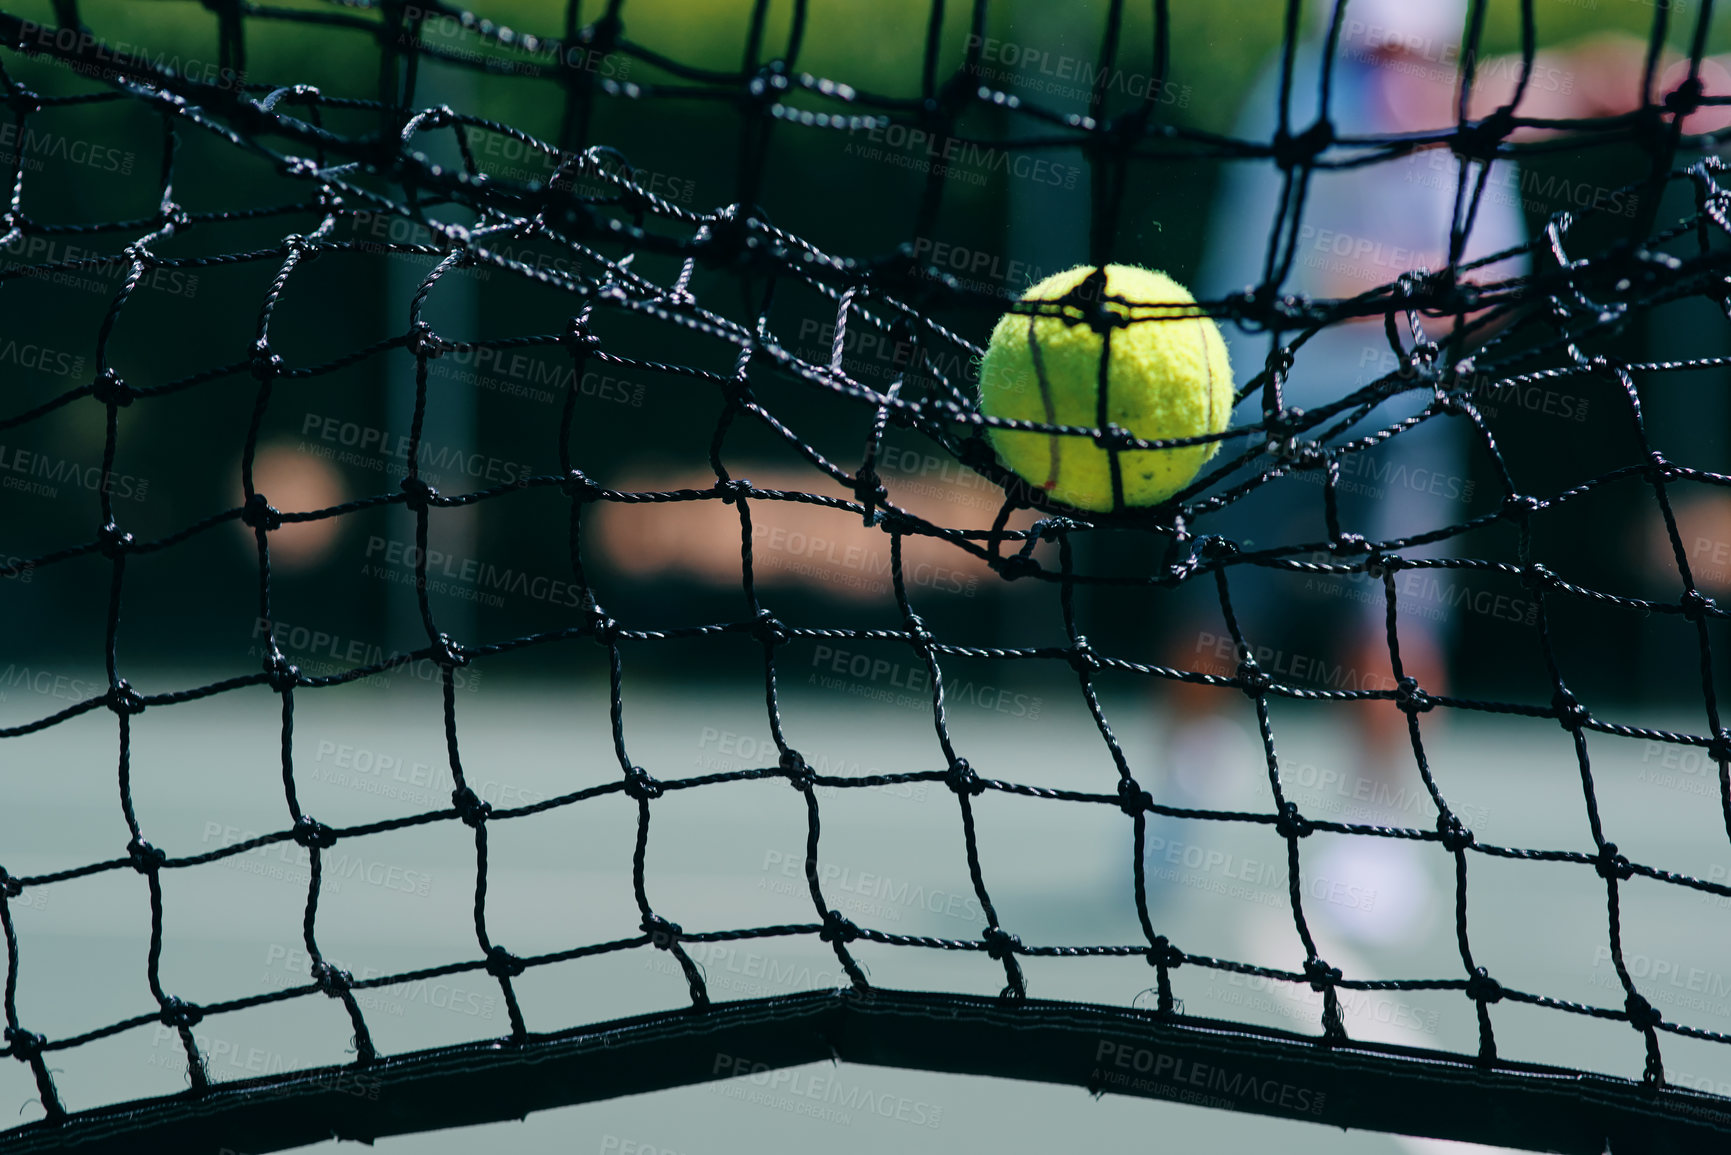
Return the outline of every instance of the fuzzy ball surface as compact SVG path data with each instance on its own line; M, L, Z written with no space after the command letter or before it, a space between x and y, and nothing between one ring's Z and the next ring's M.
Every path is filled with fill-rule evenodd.
M1109 311L1127 322L1110 330L1106 421L1148 441L1223 432L1229 423L1235 390L1225 344L1213 319L1195 308L1191 293L1163 273L1125 265L1107 265L1103 286L1093 266L1080 266L1038 282L1023 295L1023 301L1065 302L1060 315L1006 314L995 327L980 368L981 410L987 416L1099 429L1099 367L1107 342L1085 318L1103 299ZM1060 503L1101 513L1115 508L1109 454L1089 437L987 428L987 435L1002 464ZM1124 506L1143 507L1159 504L1189 484L1218 449L1218 441L1167 449L1119 452Z

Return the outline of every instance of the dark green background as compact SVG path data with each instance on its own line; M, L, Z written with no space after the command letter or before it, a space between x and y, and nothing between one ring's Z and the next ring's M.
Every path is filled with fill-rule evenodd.
M230 524L129 564L120 647L122 666L252 672L256 561L247 536ZM149 481L146 498L116 501L122 525L142 540L160 537L239 501L238 460L256 388L240 374L121 410L118 473ZM774 130L760 203L774 223L841 257L871 258L913 240L923 175L848 154L849 134L782 123ZM661 94L599 100L587 142L615 147L696 213L733 201L743 111L734 101L666 96L683 79L628 53L602 71ZM130 382L155 385L247 354L275 259L198 270L196 292L147 287L127 306L109 357ZM129 103L51 109L28 118L32 131L118 150L129 173L44 155L25 172L23 210L40 226L148 218L156 202L163 137L156 115ZM1158 111L1166 123L1230 134L1243 95L1279 45L1283 5L1274 0L1174 1L1171 83L1185 96ZM1038 236L1020 234L1030 189L999 174L981 183L949 182L932 241L994 256L1002 293L1023 287L1003 270L1086 260L1089 174L1078 148L1039 153L1082 172L1073 190L1040 190ZM643 389L640 407L587 400L574 455L604 485L667 466L701 470L721 402L716 389L658 374L623 375ZM391 299L389 261L425 271L434 259L330 254L295 277L272 322L273 347L292 365L313 364L404 329L407 319ZM109 563L92 556L0 583L7 660L99 682ZM86 382L118 269L84 274L108 286L99 292L14 278L0 286L3 337L52 351L53 372L0 364L0 415L10 416ZM930 5L922 0L812 3L798 68L878 94L917 96ZM277 617L388 648L400 639L387 604L405 589L356 577L369 538L409 536L409 514L398 508L353 515L324 567L276 577ZM1170 159L1137 164L1112 259L1195 275L1221 162ZM1660 693L1690 685L1695 647L1682 626L1563 604L1553 630L1579 692L1630 690L1631 681L1594 655L1640 660ZM1540 557L1584 585L1652 595L1629 543L1657 518L1650 494L1635 482L1544 522ZM247 23L248 80L314 84L329 95L376 97L377 46L357 31L255 18ZM1497 430L1538 494L1632 460L1627 424L1603 389L1594 421L1564 424L1508 406ZM630 0L622 6L624 37L669 59L727 74L741 67L751 6L706 0ZM261 161L183 124L173 194L190 211L284 204L308 194ZM926 594L920 610L949 639L1022 645L1062 640L1054 593L987 583L972 600ZM550 491L486 504L479 522L478 554L532 573L568 577L564 498ZM421 91L549 140L560 137L563 93L551 80L484 76L427 63ZM292 437L308 412L407 433L407 414L392 411L379 361L278 390L266 435ZM630 626L650 628L743 617L738 590L628 580L597 557L592 575L607 609ZM93 32L201 63L217 60L216 17L199 4L80 4ZM1664 381L1645 396L1652 425L1678 460L1723 469L1725 411L1715 374ZM95 494L64 485L55 499L0 491L0 555L25 558L89 539L99 524ZM1107 15L1105 3L991 4L987 34L1080 61L1095 58ZM1464 614L1453 657L1461 682L1482 696L1532 692L1534 646L1510 624ZM456 332L436 293L429 317L445 337L562 332L571 299L494 274L478 287L478 333ZM476 401L477 446L495 457L553 473L556 406L485 392ZM776 412L851 469L867 413L784 381L759 390ZM102 408L85 398L42 419L0 430L0 445L90 465L101 461ZM1677 305L1636 323L1601 350L1637 359L1714 351L1723 318ZM645 358L730 371L729 350L669 326L607 314L597 327L606 345ZM1083 597L1084 629L1125 656L1157 660L1171 639L1139 597ZM1641 154L1625 147L1549 153L1526 164L1536 188L1625 184L1641 171ZM167 257L262 249L318 223L311 214L195 228L155 249ZM1543 45L1615 28L1644 34L1653 9L1622 0L1587 5L1536 4ZM779 616L801 625L896 625L893 603L868 606L780 589L770 595ZM738 676L756 668L753 643L645 651L639 670ZM574 624L569 610L525 598L475 612L472 642ZM748 323L762 282L702 269L692 285L705 306ZM1153 74L1151 4L1129 4L1117 67L1130 76ZM500 674L596 669L600 651L561 646L493 663ZM96 90L52 66L0 52L14 81L48 95ZM783 337L834 318L816 294L784 293L774 315ZM563 12L551 3L498 3L486 15L520 28L559 33ZM983 342L994 310L952 299L931 305L963 337ZM987 109L967 115L964 131L998 139L1040 131L1025 118ZM944 8L939 78L961 64L969 6ZM729 441L730 459L796 461L760 430L739 428ZM1485 48L1502 53L1518 47L1518 4L1492 4ZM1108 535L1084 550L1095 565L1137 564L1140 543ZM762 58L780 55L793 7L770 4ZM144 230L46 239L111 254ZM1507 555L1507 532L1464 541L1462 554ZM351 470L351 493L392 490L395 478ZM675 261L643 253L636 271L671 281ZM1064 113L1083 111L1079 94L1029 97ZM7 10L51 24L49 4L10 4ZM1671 39L1681 47L1694 11L1677 12ZM1566 204L1528 204L1531 226ZM510 170L513 157L484 154L483 169ZM40 702L11 701L4 710L40 714ZM334 5L291 2L286 8L343 13ZM904 433L897 443L916 453L935 450ZM563 363L557 350L539 352L549 374ZM364 132L360 114L331 127ZM803 95L791 104L835 111Z

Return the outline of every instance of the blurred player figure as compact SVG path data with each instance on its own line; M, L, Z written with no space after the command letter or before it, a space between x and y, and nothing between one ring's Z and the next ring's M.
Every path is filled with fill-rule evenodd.
M1447 266L1462 161L1442 144L1395 159L1312 171L1290 251L1268 256L1286 175L1267 158L1227 164L1196 289L1199 298L1220 299L1272 279L1277 292L1321 300L1350 299L1413 272ZM1351 0L1342 15L1327 112L1337 139L1448 131L1458 122L1467 0ZM1383 583L1367 578L1316 578L1243 564L1228 571L1233 609L1251 655L1277 682L1320 690L1394 689ZM1471 430L1461 418L1440 416L1401 432L1376 448L1341 457L1340 528L1374 542L1397 541L1465 522L1496 497L1474 494ZM1331 820L1429 828L1436 815L1409 748L1407 718L1389 701L1354 706L1353 765L1333 742L1331 775L1285 763L1283 784L1328 782L1327 793L1298 791L1300 810ZM1371 905L1308 904L1348 938L1392 944L1436 928L1439 913L1423 844L1384 838L1341 838L1306 856L1305 874L1378 896ZM1232 704L1219 690L1183 686L1168 754L1176 802L1197 806L1243 806L1267 798L1265 755L1252 718L1211 714ZM1639 106L1646 46L1616 34L1536 56L1515 114L1535 118L1607 117ZM1310 411L1396 373L1404 365L1378 317L1328 326L1298 347L1282 392L1283 406ZM1328 541L1321 473L1315 470L1287 474L1192 528L1230 538L1247 550ZM1408 570L1397 574L1398 635L1404 672L1430 693L1446 693L1446 653L1456 614L1446 570ZM1529 267L1522 187L1512 161L1497 160L1467 232L1459 263L1502 256L1461 276L1480 285L1523 275ZM1211 583L1197 583L1196 617L1173 644L1172 664L1222 674L1235 673L1239 660ZM1294 60L1287 124L1297 136L1319 119L1322 58L1335 4L1321 3ZM1519 56L1479 59L1467 116L1478 121L1514 98L1524 69ZM1277 56L1248 96L1236 137L1273 141L1279 122L1281 63ZM1338 446L1421 413L1433 397L1429 386L1416 382L1328 441ZM1240 382L1261 372L1276 341L1222 325ZM1728 121L1724 109L1704 109L1686 120L1685 131L1712 131ZM1447 540L1395 550L1406 558L1447 556L1459 547ZM1707 59L1700 73L1709 93L1731 90L1721 63ZM1262 421L1260 391L1239 406L1235 427ZM1661 92L1687 79L1687 62L1666 57ZM1425 338L1445 343L1455 320L1426 317ZM1302 434L1317 439L1344 411ZM1403 316L1398 329L1404 351L1413 343ZM1266 456L1233 482L1254 476L1269 464ZM1294 560L1335 561L1326 551ZM1534 205L1535 217L1566 206ZM1514 139L1544 135L1526 127Z
M1284 280L1275 254L1277 291L1323 300L1352 298L1418 269L1441 269L1447 261L1459 161L1448 150L1426 150L1356 168L1312 170ZM1327 111L1337 136L1382 137L1451 125L1465 0L1356 0L1343 16ZM1333 690L1392 689L1382 585L1367 578L1312 580L1291 573L1238 565L1228 573L1232 607L1252 657L1279 682ZM1377 542L1465 521L1467 460L1459 430L1437 418L1403 432L1375 451L1344 456L1339 490L1341 528ZM1267 792L1262 743L1249 727L1206 711L1228 704L1218 691L1184 693L1169 754L1177 796L1196 806L1240 806ZM1201 298L1221 298L1263 281L1286 175L1268 160L1227 165L1196 290ZM1429 912L1432 891L1407 844L1378 839L1333 839L1321 855L1306 860L1307 875L1398 891L1365 911L1325 909L1324 917L1359 937L1391 940L1420 930ZM1383 815L1374 810L1378 784L1395 782L1411 764L1394 757L1405 718L1388 702L1357 706L1358 765L1346 761L1339 747L1320 756L1334 796L1297 795L1300 808L1334 820L1429 826L1426 814ZM1394 371L1399 364L1378 318L1327 326L1299 347L1281 393L1284 406L1312 411ZM1197 525L1198 532L1226 535L1247 551L1328 539L1320 471L1290 473ZM1401 598L1400 642L1405 671L1431 692L1440 692L1448 618L1434 581L1428 598ZM1310 34L1294 55L1288 124L1296 135L1318 121L1322 57L1332 5L1320 5ZM1230 675L1240 659L1207 582L1194 635L1179 638L1174 662L1189 668ZM1463 258L1468 261L1523 245L1527 234L1518 202L1486 196L1469 235ZM1235 136L1272 141L1279 125L1280 61L1277 57L1250 92ZM1430 391L1416 390L1387 400L1334 442L1366 435L1423 410ZM1225 326L1232 362L1241 382L1260 372L1274 346L1269 337ZM1258 422L1262 397L1256 393L1241 404L1234 425ZM1479 276L1518 276L1525 262L1517 258ZM1283 783L1321 781L1287 764ZM1380 798L1413 798L1429 809L1429 799L1384 788ZM1428 338L1441 339L1448 321L1426 321Z

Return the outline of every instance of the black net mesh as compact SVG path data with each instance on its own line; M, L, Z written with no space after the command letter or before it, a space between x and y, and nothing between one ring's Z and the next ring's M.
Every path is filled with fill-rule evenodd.
M1656 80L1672 6L1654 6L1645 106L1567 126L1571 133L1519 144L1522 130L1554 128L1500 109L1431 133L1360 139L1282 113L1272 139L1234 139L1169 123L1174 27L1166 0L1151 4L1153 80L1128 100L1110 81L1125 35L1122 3L1100 12L1086 112L1059 111L992 81L986 0L965 8L970 31L958 56L941 0L905 42L923 60L919 90L880 94L801 70L806 4L794 3L785 42L770 42L766 3L747 9L735 65L692 66L629 37L633 0L529 35L443 5L351 2L288 8L206 0L201 37L215 36L214 68L107 41L69 0L42 23L0 14L8 69L54 67L69 79L47 94L3 73L9 133L3 247L48 255L0 271L0 303L51 277L107 277L112 300L76 379L0 411L7 435L57 420L104 426L99 485L48 546L8 544L2 575L49 583L62 568L101 559L107 684L0 735L19 739L106 710L118 732L119 800L130 839L104 860L47 875L0 875L0 917L7 929L6 1053L32 1070L46 1115L14 1139L74 1133L54 1076L57 1056L119 1033L166 1026L179 1033L192 1100L214 1096L193 1027L265 1003L333 998L347 1008L358 1069L385 1069L361 1001L368 988L467 973L496 984L509 1020L508 1046L534 1037L513 986L530 969L607 952L665 951L683 970L695 1015L718 1014L690 944L803 935L826 942L860 998L874 992L855 944L985 954L1002 966L1004 1008L1037 1006L1023 961L1044 956L1145 956L1157 990L1149 1021L1179 1022L1184 974L1227 971L1321 992L1312 1055L1346 1046L1342 994L1367 991L1457 992L1476 1011L1479 1044L1466 1069L1498 1072L1498 1004L1625 1022L1645 1043L1636 1114L1664 1101L1666 1039L1731 1040L1659 1012L1623 960L1619 923L1631 879L1725 897L1731 886L1625 857L1601 822L1588 740L1609 734L1702 751L1717 768L1717 804L1731 836L1731 733L1720 718L1712 637L1725 612L1696 583L1672 495L1731 480L1670 456L1642 422L1647 393L1729 359L1624 357L1612 340L1635 317L1691 297L1726 311L1725 188L1717 159L1679 160L1713 5L1691 9L1689 80L1667 95ZM845 142L894 129L1008 158L1064 158L1091 188L1087 260L1111 261L1134 208L1135 174L1216 158L1280 173L1276 216L1243 225L1267 237L1262 283L1206 308L1274 353L1238 366L1240 418L1198 480L1160 508L1093 516L1055 505L996 465L971 377L989 325L1014 299L935 266L928 244L955 184L930 165L917 203L890 206L850 251L828 251L770 223L775 145L790 138ZM413 515L420 643L331 675L296 667L270 625L262 668L212 683L141 693L122 662L131 569L239 521L256 539L256 615L273 624L273 537L284 528L388 508ZM805 797L810 918L797 924L686 931L659 913L643 867L661 797L779 777ZM154 843L129 794L130 737L138 715L263 685L281 697L282 828L202 854ZM603 784L520 806L489 805L464 777L459 679L515 651L597 647L610 668L610 711L619 771ZM334 847L426 823L469 827L476 861L473 958L460 963L360 979L330 964L320 950L320 859ZM362 825L326 826L297 800L296 704L401 667L436 666L454 790L449 805ZM823 831L819 792L916 783L953 792L973 889L986 925L975 938L895 934L842 916L818 874ZM1024 941L999 919L976 842L975 801L988 791L1122 813L1136 848L1126 867L1144 937L1106 944ZM513 820L614 794L635 802L637 935L525 958L488 933L488 841ZM1305 840L1317 832L1434 844L1454 862L1455 971L1387 981L1344 974L1315 945L1300 877ZM301 983L223 1002L186 1002L160 980L165 895L188 868L291 842L311 856L303 929L310 972ZM71 879L135 871L148 886L152 1007L75 1037L44 1037L16 988L30 962L10 909ZM1283 291L1302 249L1305 192L1318 172L1384 164L1436 147L1462 159L1446 263L1429 271L1396 269L1366 292L1326 299ZM1149 825L1161 817L1196 824L1259 824L1283 839L1291 917L1308 956L1297 970L1195 954L1164 934L1145 876ZM400 474L374 494L326 508L285 508L255 485L253 464L272 406L304 383L388 357L413 362L417 391ZM928 674L938 767L853 776L822 772L783 736L777 655L811 640L894 646ZM1572 734L1591 842L1567 849L1495 845L1477 837L1430 770L1425 731L1438 711L1509 714ZM1603 879L1607 942L1620 990L1603 1006L1504 985L1474 958L1469 876L1487 858L1565 863ZM661 644L719 645L731 638L759 649L773 752L758 767L679 777L639 764L625 740L626 665ZM1020 784L972 767L946 726L944 666L961 660L1067 667L1118 773L1087 792ZM463 509L504 507L538 493L563 507L540 531L565 537L573 604L564 623L515 636L452 636L428 594L429 527ZM1267 804L1231 811L1176 804L1117 742L1096 686L1110 676L1246 696L1267 754ZM544 432L558 467L486 485L430 485L420 466L432 367L444 360L523 351L559 359L557 417ZM589 573L597 508L687 503L738 534L737 609L703 626L613 616ZM1400 828L1311 816L1288 796L1270 707L1283 699L1400 711L1428 802L1424 821ZM140 412L214 383L250 396L250 428L220 452L238 455L243 502L143 535L113 483L123 430ZM1466 700L1423 685L1403 664L1402 574L1474 575L1532 606L1515 630L1542 656L1546 680L1507 700ZM1386 617L1387 687L1321 689L1273 670L1234 612L1242 582L1367 578ZM754 517L789 502L886 537L896 619L883 628L830 628L785 611L754 577ZM630 491L609 487L585 458L579 388L597 368L679 382L709 428L706 484ZM1623 724L1574 690L1558 612L1578 635L1593 616L1675 618L1695 640L1672 658L1694 678L1701 725L1688 734ZM158 172L159 208L144 217L46 221L31 205L33 131L67 109L116 119ZM247 345L213 333L196 369L142 382L107 351L154 279L197 276L238 263L273 271ZM1363 460L1439 422L1466 431L1486 465L1472 516L1378 538L1343 503ZM275 326L315 266L339 255L425 262L411 308L386 338L301 362L283 354ZM1613 204L1556 211L1529 244L1468 257L1475 219L1495 186L1491 159L1540 153L1569 148L1632 148L1640 160ZM985 563L1000 580L1038 588L1061 615L1065 636L1048 645L966 646L928 626L903 550L922 540ZM1665 532L1680 579L1660 598L1593 587L1541 562L1546 522L1608 487L1639 488L1646 518ZM1543 493L1499 442L1487 399L1566 381L1619 421L1625 451L1615 465ZM609 104L711 109L738 134L723 141L734 192L725 207L705 210L634 169L594 125ZM1194 670L1122 654L1112 637L1081 633L1077 593L1104 586L1156 605L1189 589L1215 602L1236 666ZM879 461L888 430L916 432L1004 491L999 511L976 524L939 524L901 504ZM536 287L569 320L546 331L466 340L432 323L444 286L473 270ZM314 27L333 47L378 67L374 100L255 80L246 53L282 29ZM1383 317L1390 362L1320 405L1292 406L1282 392L1315 336L1359 317ZM417 72L433 63L527 86L560 115L554 143L418 96ZM299 194L201 210L184 204L176 153L244 155ZM1246 543L1210 528L1235 505L1282 483L1310 493L1318 531L1302 540ZM757 487L730 468L730 439L765 431L809 469L813 492ZM779 416L807 392L848 405L862 433L842 457ZM829 311L823 354L783 331L775 301L801 293ZM850 373L851 344L866 335L901 349L893 374ZM1062 314L1112 335L1119 320L1082 291ZM220 252L198 246L236 223L278 239ZM1159 446L1114 430L1060 428L1119 453ZM502 140L548 173L534 180L489 164ZM1282 89L1294 87L1293 48L1310 16L1287 12ZM1091 564L1090 538L1118 541L1132 565ZM1487 5L1472 4L1460 60L1475 60ZM1535 70L1534 12L1525 0L1523 89ZM1366 416L1399 397L1413 402L1405 416L1366 428ZM1660 221L1659 200L1682 191L1683 217ZM355 219L405 224L356 240ZM1525 252L1526 272L1485 275ZM1459 544L1498 541L1472 557Z

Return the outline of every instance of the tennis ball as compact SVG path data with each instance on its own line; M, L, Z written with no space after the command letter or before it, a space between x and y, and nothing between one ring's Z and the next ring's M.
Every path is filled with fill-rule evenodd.
M1111 330L1107 420L1146 441L1224 432L1229 422L1235 392L1225 344L1214 321L1198 309L1171 308L1194 304L1196 298L1165 274L1130 266L1107 265L1103 294L1111 311L1137 322ZM1008 313L996 324L980 368L981 411L989 416L1097 429L1099 368L1105 341L1084 318L1083 302L1063 305L1064 316ZM1114 506L1109 454L1086 437L988 428L986 433L1003 465L1064 504L1091 511L1110 511ZM1127 506L1154 506L1186 486L1218 449L1218 441L1188 446L1120 453L1123 500ZM1045 279L1025 292L1022 301L1058 301L1083 284L1095 270L1084 265Z

